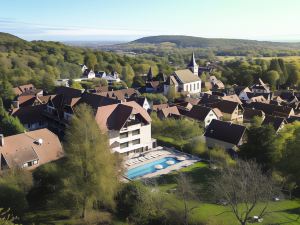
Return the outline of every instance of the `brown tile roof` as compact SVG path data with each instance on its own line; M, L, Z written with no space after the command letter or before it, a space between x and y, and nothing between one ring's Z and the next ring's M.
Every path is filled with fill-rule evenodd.
M34 85L32 84L28 84L24 85L21 85L17 87L14 87L13 90L16 95L20 95L24 92L28 90L35 89Z
M193 74L189 69L184 69L182 70L178 70L174 71L174 75L176 75L181 82L184 83L188 83L192 82L201 81L199 77L198 76Z
M242 105L242 103L238 96L235 94L233 95L229 95L222 97L220 97L224 100L226 100L236 102Z
M58 159L64 156L64 154L61 143L56 135L47 129L42 129L10 136L4 138L4 146L0 146L0 153L5 160L9 168L16 166L21 166L25 163L29 161L38 160L38 164L27 168L29 169L33 169L41 165ZM37 143L40 138L42 140L42 144Z
M176 106L172 106L170 107L164 108L158 111L157 113L163 115L164 119L165 118L172 116L179 116L181 115Z
M105 131L108 130L120 130L125 124L129 118L132 114L137 116L140 120L144 122L149 123L151 122L151 118L145 109L143 108L135 102L131 101L132 102L127 102L123 103L104 106L98 108L96 114L95 118L97 123L101 129Z
M166 102L165 104L161 104L155 105L152 106L152 110L155 111L161 110L161 109L169 107L169 106Z
M236 145L240 145L239 144L245 133L246 129L244 126L231 123L218 120L212 120L210 124L208 126L205 132L204 136L218 140Z
M32 106L36 99L36 96L34 95L19 95L16 100L19 102L19 107Z

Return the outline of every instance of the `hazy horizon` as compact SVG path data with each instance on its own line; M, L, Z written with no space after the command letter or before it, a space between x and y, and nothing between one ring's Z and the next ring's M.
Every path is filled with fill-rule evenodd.
M144 1L132 0L123 1L113 0L108 1L100 0L93 0L86 2L79 0L46 0L42 1L34 0L15 0L2 2L0 21L0 31L10 33L26 40L46 40L66 42L71 41L103 41L128 42L145 36L168 35L182 35L211 38L224 38L266 41L295 42L300 41L300 33L297 29L300 18L298 11L300 7L300 1L294 0L279 1L273 0L253 0L249 1L231 0L163 0Z

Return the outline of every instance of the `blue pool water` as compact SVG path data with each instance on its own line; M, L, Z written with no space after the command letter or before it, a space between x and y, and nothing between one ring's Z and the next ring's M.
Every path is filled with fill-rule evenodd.
M126 176L130 179L132 179L146 175L157 171L158 170L154 167L159 164L163 166L163 168L165 168L171 166L166 163L166 162L170 160L174 161L176 163L181 162L176 159L177 158L171 157L167 157L160 159L137 167L136 167L127 171Z

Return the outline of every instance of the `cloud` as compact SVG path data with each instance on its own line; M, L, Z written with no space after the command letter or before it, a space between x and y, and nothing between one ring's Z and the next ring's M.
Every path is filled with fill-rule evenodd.
M147 30L139 30L119 28L112 29L102 28L89 27L77 26L69 26L71 27L63 26L58 26L48 25L36 23L30 23L17 21L13 19L7 18L0 18L0 28L2 32L6 32L14 34L26 39L31 40L36 39L63 40L70 39L68 40L84 38L85 39L93 38L93 39L109 37L116 36L142 36L151 35L155 32Z

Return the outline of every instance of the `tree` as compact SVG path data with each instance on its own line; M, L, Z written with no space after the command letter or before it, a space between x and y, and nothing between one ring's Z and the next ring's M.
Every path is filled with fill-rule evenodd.
M8 136L17 134L22 133L26 130L19 120L19 119L10 115L5 111L1 110L3 114L0 115L0 132L5 135L3 136Z
M292 183L295 182L298 187L300 186L300 166L299 162L300 154L300 122L295 122L295 123L287 125L284 129L279 135L278 140L278 145L282 146L282 157L279 162L278 165L278 169L282 172L285 177L289 177L289 182L292 187Z
M132 87L136 88L140 87L144 87L145 86L145 82L141 76L134 76L133 80Z
M89 53L85 56L85 60L84 60L87 67L91 69L95 69L94 68L97 63L97 56L96 58L95 54L91 53Z
M278 63L282 72L281 76L279 78L279 84L285 84L288 78L288 75L287 68L286 68L284 60L281 58L279 58L278 61Z
M100 130L94 118L92 110L87 104L81 104L75 109L75 113L69 126L66 131L66 141L64 146L67 157L67 161L65 166L66 174L74 174L66 178L65 179L65 192L72 194L78 203L78 206L81 211L81 217L85 218L87 209L92 207L93 203L100 203L106 206L113 206L114 202L114 198L118 185L118 165L116 157L110 151L107 135Z
M5 210L0 208L0 224L3 225L14 225L14 220L18 219L16 218L11 215L10 210Z
M218 176L211 183L216 199L228 203L230 212L233 213L240 225L245 225L249 222L249 218L254 211L259 214L257 214L261 219L266 214L269 201L278 194L278 190L271 178L262 173L261 169L254 161L244 161L238 160L236 166L232 167L228 166L223 168ZM263 203L263 207L258 205Z
M278 59L274 58L276 59L271 59L270 64L269 71L273 70L279 72L277 73L282 74L282 71L278 61Z
M23 215L28 205L26 198L28 192L32 186L32 178L31 173L27 171L20 168L12 168L4 172L0 177L0 208L11 209L12 213L17 216L20 217Z
M264 79L265 77L266 82L270 84L270 85L274 90L276 87L276 85L280 77L279 73L278 72L274 70L271 70L266 73Z
M7 103L13 100L15 96L15 93L13 92L13 88L12 86L6 78L3 78L0 85L0 96L4 101L4 103Z
M277 143L277 139L275 131L272 125L263 126L259 127L254 125L255 126L251 126L247 132L247 142L241 146L240 153L243 158L248 159L255 159L257 163L263 165L265 169L268 169L274 167L275 163L279 161L281 156L281 152L279 147Z
M71 88L82 90L83 88L79 82L73 82L72 81Z
M135 75L133 70L131 66L129 64L125 64L127 65L123 67L122 70L121 77L129 87L132 85L133 79Z
M194 192L192 184L188 177L182 173L179 173L176 179L177 186L176 193L177 197L183 202L184 209L183 210L183 223L184 225L188 225L189 223L189 219L191 214L194 209L198 208L198 205L197 207L193 206L190 205L189 201L197 199L196 198L196 196Z

